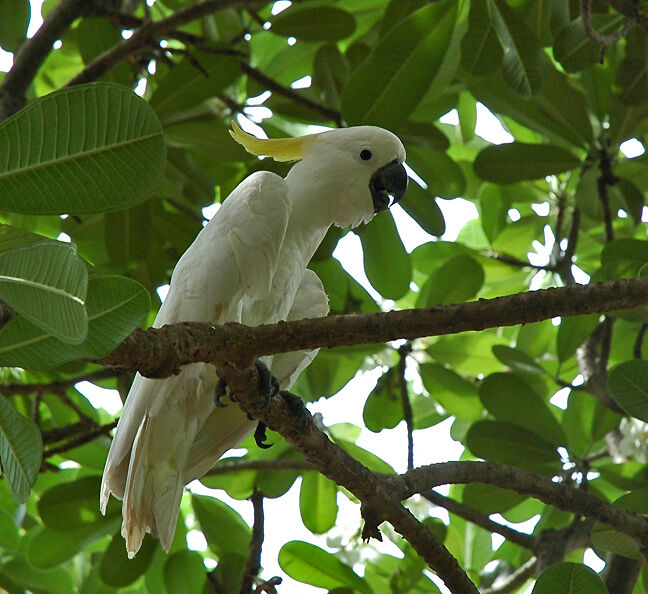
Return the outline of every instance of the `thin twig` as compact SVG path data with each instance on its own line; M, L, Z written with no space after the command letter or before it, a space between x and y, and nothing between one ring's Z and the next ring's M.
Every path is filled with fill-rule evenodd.
M73 438L58 446L44 451L43 455L43 459L51 457L55 455L61 454L91 441L102 435L106 435L117 425L117 420L104 425L98 426L87 432L77 437Z
M442 495L433 490L422 493L423 497L435 505L442 507L451 513L463 518L476 525L481 527L490 532L498 534L502 536L509 541L522 547L534 551L538 540L535 536L523 533L491 520L488 516L464 504Z
M536 569L537 561L536 557L531 557L515 571L504 578L495 580L493 587L484 589L481 594L507 594L514 591L524 585L534 574Z
M112 378L121 374L120 370L112 369L101 369L81 376L67 379L54 381L46 384L40 383L23 383L0 384L0 395L9 396L35 393L39 391L58 394L66 390L80 382L87 381L93 382L104 379Z
M264 511L263 507L264 497L263 493L255 490L250 499L252 503L254 515L251 541L249 546L248 557L243 572L241 586L238 594L250 594L255 579L259 574L261 567L261 555L264 538Z
M403 417L406 423L407 437L407 469L410 470L414 467L413 449L414 451L413 436L413 414L408 392L407 381L405 377L407 358L412 351L411 343L407 342L398 349L400 358L398 364L398 376L403 412Z

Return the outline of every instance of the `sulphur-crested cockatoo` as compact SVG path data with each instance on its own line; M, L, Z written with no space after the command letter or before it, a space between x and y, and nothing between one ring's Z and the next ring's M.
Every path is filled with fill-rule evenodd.
M327 299L319 278L306 266L331 225L355 227L388 208L391 199L400 200L406 188L405 151L399 139L389 131L371 126L353 127L288 139L259 139L246 134L235 123L231 135L252 154L271 157L278 161L296 161L284 179L272 172L259 171L247 177L228 197L211 221L205 226L174 268L169 290L153 326L183 321L201 321L216 324L234 321L253 326L288 319L325 316L328 312ZM117 426L104 471L101 490L101 508L104 513L111 493L124 502L122 531L130 558L137 553L146 531L158 537L166 552L172 544L184 485L205 474L226 450L234 447L254 430L255 425L237 405L214 406L218 378L213 365L198 363L186 366L178 375L165 379L151 379L136 375ZM265 361L283 389L287 389L316 352L281 354Z

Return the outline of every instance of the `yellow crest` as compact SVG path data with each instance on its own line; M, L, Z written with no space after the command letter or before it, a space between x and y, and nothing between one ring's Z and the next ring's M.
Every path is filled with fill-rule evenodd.
M233 120L230 135L250 153L254 155L271 157L276 161L284 162L291 161L297 161L303 158L311 145L314 141L317 135L308 135L294 138L274 139L261 139L253 136L243 131L235 120Z

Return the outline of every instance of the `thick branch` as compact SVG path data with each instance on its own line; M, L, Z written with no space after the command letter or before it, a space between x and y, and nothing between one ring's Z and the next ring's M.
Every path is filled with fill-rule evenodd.
M182 365L194 362L211 362L217 364L226 360L243 369L259 356L299 350L392 341L401 338L410 339L533 322L556 317L630 309L648 304L648 276L529 292L487 300L431 308L368 314L342 315L253 327L232 323L217 327L207 323L187 322L144 331L137 330L109 355L97 362L106 365L135 370L152 377L165 377L178 373Z
M400 477L390 479L394 490L400 491L400 497L405 498L417 493L423 493L442 484L464 484L476 482L490 484L531 496L564 511L569 511L606 524L638 540L644 547L648 545L648 519L641 515L618 508L580 489L576 489L565 483L555 483L550 479L513 467L487 462L478 462L466 461L435 464L418 468L408 472Z
M26 40L14 57L14 62L12 68L5 76L0 85L0 121L4 120L23 107L25 103L25 93L32 82L38 70L49 54L55 41L61 38L75 19L80 16L86 3L84 0L62 0L51 11L36 34L30 39Z

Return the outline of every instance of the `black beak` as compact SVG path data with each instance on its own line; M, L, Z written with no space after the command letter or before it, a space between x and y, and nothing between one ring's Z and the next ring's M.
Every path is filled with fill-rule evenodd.
M371 192L375 214L387 210L394 203L399 201L403 196L407 188L408 182L407 174L403 164L395 159L374 173L370 180L369 188ZM393 201L389 198L393 197Z

